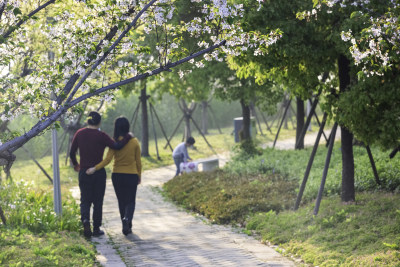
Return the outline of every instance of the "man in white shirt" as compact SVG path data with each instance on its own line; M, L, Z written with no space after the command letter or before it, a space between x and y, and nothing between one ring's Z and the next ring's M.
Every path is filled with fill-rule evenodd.
M178 176L180 173L180 165L182 162L186 162L191 159L189 156L187 149L187 147L193 146L194 142L195 144L195 139L192 137L188 137L186 141L178 145L173 151L172 155L177 168L177 170L175 176Z

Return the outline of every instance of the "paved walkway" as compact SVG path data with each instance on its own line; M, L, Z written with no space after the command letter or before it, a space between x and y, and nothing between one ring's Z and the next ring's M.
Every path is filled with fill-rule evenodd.
M263 244L253 238L241 233L237 230L227 226L209 224L206 219L190 214L171 203L164 201L159 192L161 185L173 177L175 170L174 165L143 172L143 182L138 188L136 209L133 222L133 233L125 237L121 231L122 227L118 211L116 197L110 179L108 179L103 212L103 228L106 233L104 237L91 238L98 251L97 260L104 266L248 266L272 266L279 267L296 265L291 261L277 253L273 248ZM220 158L220 166L226 162L226 158Z
M282 140L278 138L278 139L275 145L276 150L277 149L286 150L294 149L295 147L295 141L293 138L289 139ZM304 146L307 147L311 147L315 145L316 138L318 133L318 129L315 129L315 130L311 132L307 132L304 138ZM336 131L335 140L340 140L341 136L341 129L339 126ZM326 129L328 130L324 130L324 131L326 138L330 138L329 137L331 130L332 129ZM324 136L322 135L320 139L319 145L320 144L326 144L326 141ZM271 147L273 147L273 142L270 142L267 144L262 145L262 148Z

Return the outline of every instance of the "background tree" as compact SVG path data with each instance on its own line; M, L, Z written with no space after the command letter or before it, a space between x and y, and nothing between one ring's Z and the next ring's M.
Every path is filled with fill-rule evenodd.
M291 93L302 99L310 98L313 92L317 93L322 89L321 100L324 110L328 112L335 121L339 121L342 129L342 201L354 201L355 197L354 186L354 164L352 148L352 134L345 124L337 116L340 110L345 110L345 106L338 108L337 101L343 93L348 91L356 70L351 67L350 57L347 46L341 39L341 31L349 26L350 13L358 8L357 3L343 5L349 7L344 9L338 4L336 9L331 12L319 12L313 8L313 1L287 1L283 3L279 1L264 1L261 8L263 16L254 11L256 6L247 10L244 19L247 31L278 28L283 32L282 37L277 43L267 48L265 57L255 57L250 54L258 51L253 49L246 53L242 53L242 57L235 57L232 66L244 77L253 76L257 77L256 81L261 83L267 80L272 80L276 83L285 85ZM329 79L321 79L327 74L331 74ZM356 27L359 22L350 24Z
M212 77L212 82L214 93L218 98L230 101L240 101L242 109L243 124L242 135L242 140L251 140L250 127L250 103L255 100L254 104L262 109L271 112L276 111L276 104L283 98L283 91L278 90L278 86L271 83L260 85L257 84L254 79L249 78L245 79L237 79L235 71L229 69L228 65L224 62L215 63L214 73Z

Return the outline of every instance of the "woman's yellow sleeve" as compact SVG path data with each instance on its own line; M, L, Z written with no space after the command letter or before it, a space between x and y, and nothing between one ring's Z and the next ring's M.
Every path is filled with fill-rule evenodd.
M137 148L135 152L136 153L135 157L136 161L136 165L139 177L141 177L142 168L141 159L141 151L139 142L137 140L136 144L137 142Z
M100 163L98 163L95 167L95 169L98 170L103 168L110 163L114 155L115 151L116 150L110 149L109 148L106 156Z

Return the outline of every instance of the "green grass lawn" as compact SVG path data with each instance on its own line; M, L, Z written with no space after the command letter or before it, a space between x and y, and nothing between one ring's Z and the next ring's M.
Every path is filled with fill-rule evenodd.
M316 266L400 266L400 212L398 204L400 200L399 194L380 192L365 192L357 194L356 204L343 205L338 196L327 197L322 202L318 216L313 216L314 203L309 203L296 211L287 210L279 213L274 212L256 213L247 222L245 233L258 235L262 241L279 244L281 253L298 256L306 263Z

